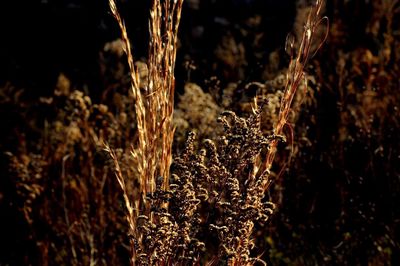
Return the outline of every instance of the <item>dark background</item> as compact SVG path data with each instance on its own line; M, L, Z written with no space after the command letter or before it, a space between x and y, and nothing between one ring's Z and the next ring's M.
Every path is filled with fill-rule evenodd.
M99 52L107 41L111 41L119 37L119 31L113 18L110 14L107 1L62 1L16 0L2 3L0 19L0 31L2 38L0 45L0 83L11 82L17 86L29 88L39 94L49 94L53 90L58 74L63 71L79 88L85 83L92 91L101 90L102 87L98 64ZM296 4L292 1L221 0L223 1L202 0L199 5L199 9L193 7L188 0L185 4L180 31L184 44L184 53L199 61L212 57L214 46L223 32L228 28L234 28L250 15L256 12L263 16L262 28L268 35L268 41L264 41L265 45L265 54L283 45L287 32L291 31ZM132 41L134 54L138 58L145 56L147 47L147 20L150 1L121 1L120 6L121 14L126 22L130 37ZM199 25L204 28L204 33L199 37L193 37L192 29ZM183 59L183 55L178 58Z

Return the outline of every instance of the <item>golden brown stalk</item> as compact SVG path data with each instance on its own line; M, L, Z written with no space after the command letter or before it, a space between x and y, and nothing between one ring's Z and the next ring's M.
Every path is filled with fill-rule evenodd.
M129 227L129 235L135 237L137 237L136 230L136 218L138 215L138 208L133 208L130 200L124 178L119 164L118 159L115 153L109 146L105 144L105 151L107 151L110 155L114 163L115 169L115 174L118 182L123 192L124 203L128 213L127 212L126 217ZM131 264L134 265L135 263L135 250L133 249L132 252L133 252L133 256L131 258ZM134 248L132 244L131 248Z
M172 1L166 0L161 7L160 1L153 1L153 6L150 15L150 32L151 40L149 48L149 54L148 65L149 71L148 98L153 103L149 105L149 110L153 115L152 131L155 133L157 145L162 150L159 159L159 170L158 175L163 177L163 188L168 189L169 170L172 159L171 153L174 129L173 131L172 119L174 103L174 98L175 80L174 73L176 56L178 27L180 22L183 0L177 1Z
M290 54L291 58L286 76L286 82L284 94L281 100L281 104L277 123L274 127L274 135L283 135L283 130L287 122L288 116L291 110L292 102L297 90L301 84L301 82L304 82L307 88L307 80L305 70L304 70L309 60L318 50L326 39L328 33L327 29L325 37L319 45L317 50L311 54L311 50L315 36L319 26L325 21L328 22L328 18L324 17L320 18L320 15L323 4L323 0L316 0L316 2L312 7L309 13L304 29L298 50L296 56L293 55L294 45L294 39L288 38L286 44ZM277 150L278 139L274 139L270 144L270 147L263 163L263 168L267 172L269 172L272 166ZM266 190L270 181L267 177L264 181L264 188Z
M149 182L147 173L148 167L146 167L145 157L146 151L146 140L148 139L146 127L146 109L144 105L143 97L139 87L140 81L138 70L134 64L134 62L129 40L124 22L122 20L118 11L114 0L109 1L110 8L114 16L117 21L121 31L122 39L124 43L124 50L127 56L127 59L130 70L131 84L131 88L135 102L135 108L138 132L138 149L142 153L133 152L134 157L138 158L138 164L137 166L139 174L139 179L141 186L140 191L146 193L148 190L148 182Z
M165 191L169 188L169 171L172 158L172 145L174 130L172 119L174 104L174 97L175 81L174 74L177 44L177 35L181 14L183 0L166 1L154 0L152 6L149 25L150 37L148 60L147 64L148 72L148 77L147 81L140 80L139 71L134 61L125 25L118 11L114 0L109 0L110 8L120 28L124 45L124 49L127 56L131 79L131 88L133 93L138 133L138 143L134 145L131 153L135 160L140 186L139 195L135 195L134 211L126 189L124 179L118 165L117 159L111 149L106 148L115 162L117 179L124 193L125 204L128 210L128 220L132 235L140 245L141 237L136 228L136 220L139 215L139 208L142 214L148 216L152 223L154 219L150 210L151 206L146 196L154 192L156 188L156 181L158 177L162 177L162 186Z

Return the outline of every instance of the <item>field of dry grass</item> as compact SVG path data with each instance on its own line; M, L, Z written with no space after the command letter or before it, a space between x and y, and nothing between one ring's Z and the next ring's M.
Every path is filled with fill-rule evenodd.
M25 51L19 44L26 31L15 26L19 36L4 27L0 28L15 44L2 43L0 89L0 117L4 120L0 146L0 219L0 265L360 265L400 265L400 140L399 110L400 36L400 2L396 0L273 1L231 0L226 3L204 0L155 0L145 4L132 1L106 0L95 7L76 1L66 1L64 6L50 1L32 5L39 14L62 14L82 22L82 27L94 41L90 47L82 34L82 45L73 46L78 33L60 26L60 33L37 33L57 47L59 40L69 40L55 52L43 41L41 45L26 42ZM72 55L77 48L82 50L82 56ZM20 7L11 5L9 10L17 12ZM39 67L32 67L35 58Z

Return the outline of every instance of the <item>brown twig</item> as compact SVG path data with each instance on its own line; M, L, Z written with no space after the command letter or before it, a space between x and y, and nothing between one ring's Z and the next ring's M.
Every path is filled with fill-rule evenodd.
M281 104L277 123L274 127L274 135L283 135L283 130L287 122L289 114L291 110L292 102L297 90L302 82L304 82L307 88L307 80L305 70L305 68L310 58L312 58L322 45L326 38L329 30L327 29L325 36L312 55L311 50L318 27L325 21L328 22L328 18L324 17L320 18L320 15L323 4L323 0L317 0L310 10L306 23L304 26L304 30L296 56L294 55L295 43L293 39L288 38L286 43L288 51L291 55L291 59L289 65L286 76L286 82L284 94L281 100ZM263 165L264 171L269 172L271 169L277 151L277 147L279 140L274 140L270 143L270 147L265 157ZM269 183L270 185L269 174L263 183L265 189L267 189Z

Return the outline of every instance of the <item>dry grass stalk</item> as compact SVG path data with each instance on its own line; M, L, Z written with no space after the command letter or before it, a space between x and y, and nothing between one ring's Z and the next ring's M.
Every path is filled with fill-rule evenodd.
M127 220L129 227L129 235L133 237L137 236L136 231L136 218L138 215L138 206L133 207L128 195L124 177L121 170L117 156L113 150L107 145L105 145L105 150L109 153L111 157L114 162L115 170L115 174L118 182L123 192L124 203L128 213L126 215ZM131 264L135 264L134 253L135 255L135 250L133 249L133 245L130 247L134 250L132 250L133 255L131 258Z
M326 30L326 34L324 38L320 43L315 51L312 51L315 37L319 26L325 22L328 26L328 18L324 17L320 18L320 15L324 2L323 0L317 0L315 4L311 7L304 29L296 55L294 54L295 44L295 40L289 35L287 39L286 48L291 57L286 76L286 82L284 94L281 100L280 109L277 123L274 127L274 135L283 135L284 128L287 123L289 114L291 111L292 102L301 83L304 82L306 89L307 87L307 79L305 71L305 68L310 58L319 50L326 38L328 33L328 29ZM278 140L274 140L270 143L270 147L263 163L263 169L268 172L270 171L277 151ZM266 190L271 181L268 178L263 181L264 189Z
M150 13L150 40L147 66L148 70L148 76L147 83L140 87L144 83L140 79L139 71L134 61L125 25L118 11L114 0L109 0L110 8L120 28L130 70L131 82L131 87L135 103L136 118L138 133L138 144L132 149L131 153L137 163L138 178L140 185L139 194L135 199L134 209L128 196L123 177L118 165L116 156L108 147L106 148L115 161L116 173L119 183L124 192L125 204L128 209L127 217L130 225L132 235L140 244L141 240L141 234L137 232L136 222L139 212L149 217L150 223L154 221L150 203L146 197L155 191L157 178L162 176L162 186L165 190L169 188L169 170L172 159L172 145L174 129L172 122L175 82L174 73L177 44L177 35L181 14L183 0L166 1L154 0ZM132 263L135 264L135 250L132 256Z

